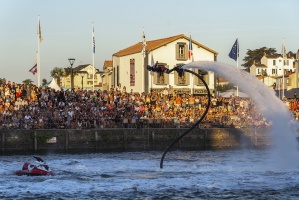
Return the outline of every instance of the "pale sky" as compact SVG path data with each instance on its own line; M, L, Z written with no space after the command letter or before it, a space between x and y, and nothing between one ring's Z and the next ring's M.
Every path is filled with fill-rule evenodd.
M72 57L76 59L74 67L83 64L92 64L92 21L94 25L96 46L95 61L95 67L101 70L105 60L112 60L112 54L127 47L142 41L142 26L147 40L154 40L184 33L188 38L191 32L192 39L218 52L218 61L233 65L237 63L228 57L231 47L238 36L240 48L239 66L243 63L243 59L248 49L257 49L263 47L276 48L277 52L281 53L282 42L284 38L287 51L297 52L299 48L299 0L189 0L185 1L179 0L153 0L149 1L131 0L6 0L0 0L0 66L1 72L0 77L19 83L26 79L31 79L37 85L37 75L33 75L28 71L35 63L37 48L37 32L38 16L40 16L41 26L44 43L40 45L41 65L41 79L45 78L50 81L50 71L55 67L69 67L68 58Z

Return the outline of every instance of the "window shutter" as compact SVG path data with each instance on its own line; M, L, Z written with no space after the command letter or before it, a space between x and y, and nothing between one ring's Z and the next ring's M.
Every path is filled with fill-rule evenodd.
M190 83L190 76L193 75L188 72L184 72L186 73L184 74L186 78L186 82L185 80L186 85L189 85Z
M153 83L156 84L157 84L157 73L153 72Z
M192 80L194 80L194 84L197 85L199 84L199 78L198 77L194 75L194 79ZM198 69L194 69L196 70L193 72L198 73Z
M168 86L169 82L169 74L168 73L164 73L164 84L167 84ZM169 65L165 65L166 68L169 69Z
M185 47L184 50L185 48L184 55L185 60L189 59L188 58L188 45L186 44L183 46Z
M205 75L204 74L204 78L203 76L205 82L208 84L209 84L209 73Z
M174 84L177 85L178 85L178 73L176 71L174 74Z
M176 58L178 61L179 57L179 44L176 44L176 49L175 47L176 54Z

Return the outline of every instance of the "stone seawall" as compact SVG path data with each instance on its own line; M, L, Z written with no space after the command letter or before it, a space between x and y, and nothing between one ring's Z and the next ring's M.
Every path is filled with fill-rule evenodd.
M81 130L57 129L31 130L4 130L0 131L1 154L16 152L26 153L37 152L87 152L101 152L124 151L136 151L165 150L173 141L188 129L164 129L152 128L140 129L126 128L124 129L85 129ZM263 147L268 145L267 130L263 129L233 129L213 128L211 129L194 129L173 146L172 150L196 150L219 149L227 149L249 147Z

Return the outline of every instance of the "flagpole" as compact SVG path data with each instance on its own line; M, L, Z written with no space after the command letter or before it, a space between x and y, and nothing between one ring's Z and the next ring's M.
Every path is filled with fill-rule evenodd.
M95 50L95 45L94 30L94 24L92 21L92 49L93 53L92 54L92 58L93 72L93 85L92 89L94 92L94 75L95 73L94 68L95 70L94 64Z
M37 80L38 78L37 86L40 87L40 33L41 35L40 30L40 17L38 14L38 32L37 37L38 35L37 39L38 47L37 62Z
M283 40L282 52L283 60L283 65L282 69L284 70L282 70L283 76L283 84L282 91L283 89L282 94L282 100L284 97L284 91L285 87L284 78L284 74L285 60L285 50L284 37Z
M145 71L144 68L145 58L143 54L143 47L142 50L142 55L141 64L143 71L142 69L143 73ZM145 91L145 84L144 79L145 75L144 75L141 77L142 79L141 83L142 82L143 83L142 86L142 88L143 86L142 91ZM142 35L143 33L142 37L144 37L144 27L142 27ZM144 38L141 39L143 39L142 42L142 48L143 46Z
M237 38L237 63L236 61L237 65L237 71L238 69L238 64L239 58L238 60L239 56L239 45L238 36ZM239 96L239 92L238 85L237 86L237 96Z
M141 65L143 69L144 69L145 61L146 57L148 59L147 55L146 54L146 40L144 32L144 27L142 27L142 48L141 52L142 56ZM144 83L144 81L146 73L148 74L148 72L145 72L146 70L143 70L142 82ZM143 84L143 91L145 91L145 84ZM152 88L152 84L151 82L151 86Z
M189 50L191 53L190 59L192 63L193 61L194 63L193 50L192 46L193 46L192 44L191 33L190 31L189 33L190 37L189 42ZM192 83L192 87L191 94L194 94L194 77L191 73L191 77L190 80ZM195 68L193 68L192 70L194 73L195 69ZM188 51L188 55L190 53L190 52L189 53Z

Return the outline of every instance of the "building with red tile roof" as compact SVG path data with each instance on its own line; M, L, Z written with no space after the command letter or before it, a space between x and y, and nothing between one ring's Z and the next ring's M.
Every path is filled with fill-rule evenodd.
M193 59L188 59L189 44L190 38L182 34L174 36L150 41L145 40L117 52L112 55L112 61L111 76L107 84L115 86L121 83L121 85L126 87L127 91L142 92L147 92L155 90L160 90L171 85L173 86L176 91L181 92L205 94L207 93L203 84L196 77L186 72L183 77L179 77L176 72L170 74L164 73L154 73L147 70L148 65L152 66L157 62L159 67L171 69L177 66L192 62L192 60L197 61L217 61L217 57L218 53L210 48L192 39L192 47ZM204 77L208 84L211 92L213 92L215 84L214 72L210 72ZM143 44L145 47L143 50Z

